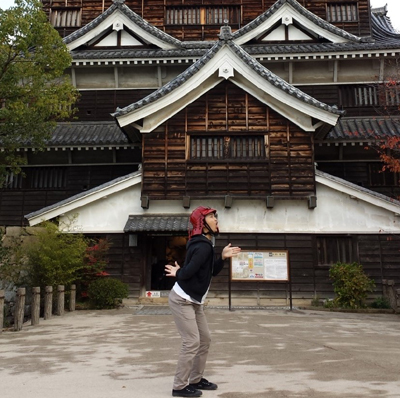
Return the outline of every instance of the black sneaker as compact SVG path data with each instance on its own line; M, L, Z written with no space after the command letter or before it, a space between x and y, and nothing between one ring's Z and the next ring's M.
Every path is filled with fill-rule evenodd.
M180 390L177 390L173 389L172 392L172 396L177 397L200 397L202 394L203 393L190 385L189 385L184 388Z
M209 382L209 381L203 378L197 383L192 383L188 385L199 390L215 390L218 388L217 384Z

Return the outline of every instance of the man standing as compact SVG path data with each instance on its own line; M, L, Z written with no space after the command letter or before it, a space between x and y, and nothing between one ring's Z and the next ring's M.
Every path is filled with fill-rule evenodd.
M242 250L238 247L232 247L230 243L222 251L221 256L217 259L214 252L214 238L219 234L217 211L211 208L200 206L193 211L190 217L190 222L193 228L189 232L186 257L182 268L176 261L174 265L165 265L166 276L176 277L176 281L169 295L169 305L182 340L182 344L173 385L172 396L179 397L200 397L203 393L199 390L217 390L217 385L206 380L203 376L211 339L210 333L204 311L204 302L209 289L212 277L218 274L223 268L225 259L235 256Z

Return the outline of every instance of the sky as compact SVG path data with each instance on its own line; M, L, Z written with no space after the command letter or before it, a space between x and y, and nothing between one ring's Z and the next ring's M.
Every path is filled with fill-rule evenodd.
M400 0L370 0L371 6L374 7L380 7L386 4L388 5L388 16L390 17L393 27L400 32ZM0 0L0 8L4 9L8 8L14 4L14 0Z

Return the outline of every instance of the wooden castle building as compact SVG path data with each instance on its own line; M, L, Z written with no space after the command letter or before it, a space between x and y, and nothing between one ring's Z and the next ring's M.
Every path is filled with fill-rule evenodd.
M400 35L393 30L384 8L371 10L369 0L221 0L113 0L43 0L44 10L70 50L73 60L67 73L81 94L76 121L59 123L44 153L38 153L32 148L21 148L27 159L24 178L12 175L0 194L0 225L37 225L43 220L75 218L69 232L78 231L92 236L107 237L111 242L109 273L129 284L131 298L144 298L149 291L169 292L170 282L161 277L164 263L184 259L189 213L200 204L218 208L221 235L216 240L217 250L230 242L252 252L287 252L290 283L251 281L230 282L229 265L213 282L209 295L211 302L227 305L228 287L235 302L264 305L288 302L289 293L296 303L309 302L314 296L333 297L333 288L328 276L330 266L337 262L359 262L376 282L375 296L382 296L382 281L389 278L400 282L400 191L398 175L381 172L382 166L375 151L366 149L379 139L400 134L397 116L387 117L383 112L397 109L400 103L397 87L385 88L386 77L395 75L400 48Z

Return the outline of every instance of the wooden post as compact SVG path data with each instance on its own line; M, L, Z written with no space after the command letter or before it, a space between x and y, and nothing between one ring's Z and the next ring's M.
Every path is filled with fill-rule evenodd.
M50 319L52 315L53 287L51 286L46 286L45 288L45 292L44 311L44 318L45 320Z
M395 310L397 306L396 300L395 285L395 281L393 280L387 280L387 291L388 297L387 297L391 306L391 308Z
M70 298L69 307L69 311L75 311L76 307L76 286L77 285L73 284L70 289Z
M5 294L4 290L0 290L0 333L1 335L4 323L4 306Z
M58 316L62 316L64 313L65 294L65 292L64 285L58 285L57 290L57 314Z
M24 316L25 305L26 289L24 288L18 288L17 290L16 303L14 317L14 330L17 331L21 330L23 326Z
M396 289L396 307L395 309L396 313L400 313L400 289Z
M31 321L31 325L35 325L39 324L40 314L40 287L33 287L32 290L32 300Z

